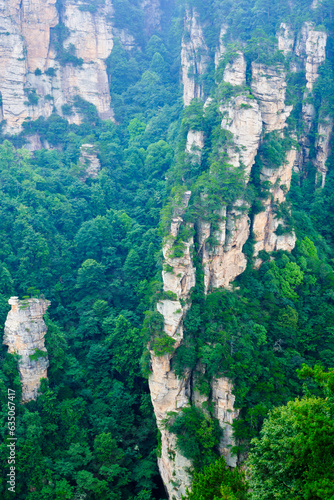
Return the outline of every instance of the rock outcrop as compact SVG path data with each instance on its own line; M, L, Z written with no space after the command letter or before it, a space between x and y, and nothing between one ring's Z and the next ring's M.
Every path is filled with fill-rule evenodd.
M255 257L262 250L269 252L281 250L291 251L295 248L296 238L294 232L285 232L277 236L276 231L279 225L285 226L280 219L276 217L275 210L277 205L284 202L286 198L286 194L290 188L292 173L296 158L296 149L292 149L287 153L286 162L276 170L268 167L263 168L260 175L262 182L269 182L271 186L269 197L263 201L263 206L264 210L256 215L253 222L253 232L255 241L254 250ZM256 265L260 265L261 261L257 260Z
M22 402L26 403L37 398L40 382L42 378L47 378L47 369L49 365L46 349L44 345L44 337L47 331L43 316L50 304L49 300L35 299L20 300L16 297L12 297L9 301L11 308L9 312L5 323L3 344L8 345L8 353L16 353L20 356L19 363L19 368L22 386Z
M111 0L106 0L105 5L93 13L79 8L83 6L82 1L65 0L61 12L56 9L56 0L9 0L0 2L0 65L1 119L6 120L6 132L11 133L20 132L23 120L49 116L55 108L61 116L65 105L72 106L74 97L78 95L83 99L94 104L102 118L112 118L108 80L105 61L113 48L113 33L110 19L113 11ZM76 56L79 64L61 62L55 50L55 29L61 22L70 35L65 40L63 50ZM80 123L80 115L72 109L72 113L65 113L70 122Z
M101 165L94 145L90 144L83 144L80 149L81 155L80 153L79 163L84 169L83 175L81 177L82 180L86 180L88 178L96 179L101 169Z
M266 132L270 132L283 129L285 125L286 121L292 110L292 106L285 106L285 97L287 84L286 81L286 73L282 66L271 67L262 64L252 63L252 81L251 86L253 95L258 99Z
M295 48L295 53L304 66L306 75L306 85L307 89L304 95L304 100L302 108L304 126L304 130L300 140L301 148L298 158L298 162L299 170L302 171L304 166L309 159L311 146L309 136L312 127L316 118L316 111L312 102L308 102L308 98L312 95L314 85L319 75L318 71L320 65L326 60L326 54L327 34L323 31L315 30L313 22L305 22L303 26ZM322 184L324 187L326 175L326 163L329 151L329 141L332 130L332 125L331 121L326 118L320 120L318 127L318 139L316 143L317 153L315 165L322 176ZM316 1L311 7L316 8Z
M295 41L295 35L293 31L289 25L285 23L281 23L280 28L277 34L278 44L278 49L282 51L284 51L283 52L285 56L292 52L294 47Z
M228 63L225 68L223 78L224 82L231 84L233 86L242 86L246 84L246 61L243 53L239 52L235 58L232 63Z
M319 121L318 126L318 134L316 142L316 148L317 152L315 161L315 165L322 178L322 187L326 186L325 185L326 177L328 169L326 164L330 151L330 141L332 133L333 127L333 119L329 116Z
M185 33L182 42L181 54L182 76L182 80L184 88L184 92L183 97L185 106L189 105L194 98L203 98L203 90L202 85L198 82L198 78L205 73L209 60L209 51L205 43L203 31L198 14L194 8L189 8L186 13L184 31Z

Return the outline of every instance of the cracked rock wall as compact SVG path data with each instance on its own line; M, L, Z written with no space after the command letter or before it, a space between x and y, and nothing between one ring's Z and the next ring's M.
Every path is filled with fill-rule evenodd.
M47 356L41 356L36 359L29 358L38 351L48 354L44 344L44 339L47 329L43 317L51 302L41 299L34 299L20 300L16 297L12 297L9 301L11 308L9 312L5 323L3 344L8 345L8 353L17 353L20 357L19 366L22 388L22 402L25 403L36 399L40 384L40 380L47 377L47 369L49 365Z
M77 95L96 105L101 118L112 118L109 89L105 61L113 48L113 28L110 21L113 8L110 0L106 0L105 6L98 9L96 13L80 10L81 1L65 0L62 12L56 9L56 0L1 0L0 5L0 89L2 100L0 115L6 122L6 132L18 134L25 119L35 119L40 116L47 117L51 115L54 107L61 116L63 104L72 104L73 98ZM64 44L65 50L72 44L76 51L76 56L83 59L82 67L69 64L62 66L58 62L52 40L52 30L62 21L71 32ZM80 116L75 113L68 118L70 122L80 123ZM35 94L38 99L29 100L29 94Z
M274 133L283 138L287 120L293 108L286 104L286 70L282 65L270 66L253 62L251 69L251 96L246 86L246 64L244 56L239 49L233 61L228 63L223 71L223 81L235 88L231 98L220 103L221 127L232 135L221 154L227 155L231 168L243 167L245 171L245 189L249 180L256 156L266 134ZM150 387L154 409L162 436L162 446L159 466L163 480L170 498L180 498L190 483L188 472L190 462L177 451L175 437L166 430L162 423L169 411L177 411L189 404L200 406L208 398L198 393L192 385L196 377L196 370L191 374L186 370L182 378L178 380L172 368L172 354L159 358L151 351L152 367ZM196 233L199 254L203 265L205 293L209 293L213 288L228 287L233 280L245 270L247 262L242 250L250 235L251 223L248 212L250 207L243 199L239 199L231 206L223 206L217 212L219 219L214 233L210 222L201 219L188 224ZM183 342L183 322L190 305L191 288L195 285L196 277L193 261L194 237L184 242L184 253L182 257L173 256L174 244L184 223L183 216L193 193L187 190L171 221L170 234L164 245L165 268L163 272L164 290L176 293L176 300L160 301L157 310L164 316L164 332L175 339L175 349ZM272 251L281 249L291 251L295 247L296 238L293 232L276 234L279 225L284 223L276 217L276 205L285 202L290 186L293 169L298 162L299 151L295 145L286 153L285 163L278 168L272 168L267 164L261 169L260 180L270 186L268 198L263 202L263 211L253 217L253 232L255 239L255 257L261 250ZM305 23L299 36L286 24L282 24L278 34L278 48L292 58L291 67L293 71L305 68L308 92L312 91L319 67L325 56L326 37L324 33L314 32L314 27ZM203 37L203 28L194 9L187 9L185 21L185 33L182 43L182 78L184 86L184 105L189 105L194 98L204 98L202 89L194 75L200 76L205 73L208 63L208 50ZM224 430L220 450L230 466L235 467L237 462L230 452L233 441L232 423L239 413L234 407L233 382L223 377L212 381L210 397L215 407L215 414ZM319 125L319 137L317 143L317 169L325 175L332 121L325 118ZM204 132L190 130L187 137L186 152L200 163L206 140ZM224 25L221 30L220 44L215 55L216 69L225 51L223 39L227 29ZM305 107L304 114L306 128L314 123L313 110L307 117ZM217 243L212 247L206 242L213 235Z

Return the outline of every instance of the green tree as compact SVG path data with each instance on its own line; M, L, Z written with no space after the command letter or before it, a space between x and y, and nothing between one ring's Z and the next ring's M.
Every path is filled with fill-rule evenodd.
M334 485L332 479L334 472L334 421L331 415L330 406L327 400L315 397L310 397L299 400L291 401L286 406L277 408L271 411L261 430L260 438L252 441L252 449L248 461L251 473L250 483L253 493L251 497L255 500L272 500L273 498L290 500L315 499L329 500L333 498L334 492Z
M245 473L237 468L233 470L227 466L224 458L222 456L211 465L205 467L202 472L195 472L192 484L191 490L187 489L186 495L182 496L182 500L246 500L250 498L248 491L248 485L245 478Z

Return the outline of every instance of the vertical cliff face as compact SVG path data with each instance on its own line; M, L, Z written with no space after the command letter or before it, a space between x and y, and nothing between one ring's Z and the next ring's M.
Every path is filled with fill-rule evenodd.
M246 199L238 199L231 205L224 205L214 212L217 219L214 225L207 220L201 219L184 224L184 214L194 194L188 190L175 210L170 229L164 248L164 290L175 293L177 299L158 302L158 311L164 316L164 332L175 340L174 350L183 343L183 322L191 303L191 288L197 283L193 256L195 248L204 272L204 289L206 294L215 288L226 287L245 270L247 263L243 250L252 230L255 241L254 257L261 251L293 250L296 240L295 234L285 226L285 222L277 214L277 208L286 203L286 195L290 188L293 169L298 163L297 140L292 140L282 165L276 166L264 162L260 174L260 181L268 190L268 196L262 203L262 211L250 219L249 212L250 206ZM223 73L223 82L234 89L230 97L218 103L221 116L221 126L230 138L221 151L231 168L243 168L245 193L257 155L262 154L261 145L271 137L283 142L288 119L294 107L286 104L287 72L282 64L271 65L251 63L250 91L246 86L246 62L242 51L238 50L233 59L226 64ZM191 373L186 369L182 378L177 378L173 370L173 353L159 358L152 351L152 372L150 383L153 405L162 437L161 457L158 464L170 498L179 498L190 481L188 473L189 461L181 455L176 446L175 436L170 434L162 423L170 411L177 412L188 404L199 406L209 398L197 392L194 383L200 370L205 371L205 367L198 367ZM286 24L282 24L277 35L279 50L291 58L291 71L306 70L307 92L311 93L318 74L319 67L325 56L326 37L324 33L315 31L313 25L306 22L298 35ZM189 105L194 98L203 98L203 90L196 77L203 75L208 67L208 49L204 41L203 30L195 10L187 9L185 21L185 32L182 43L182 77L184 88L184 105ZM233 382L222 377L212 380L209 400L214 403L215 414L224 430L220 450L231 467L236 466L236 457L231 456L230 449L233 444L232 424L238 413L234 407ZM319 122L316 165L320 172L325 175L332 121L326 119ZM205 132L189 130L187 138L186 152L201 161L202 151L206 143ZM315 110L305 104L303 110L306 133L299 139L302 149L308 148L307 134L314 123ZM226 52L223 41L227 28L223 25L215 59L216 69ZM183 256L176 257L175 250L185 226L190 230L188 240L183 240ZM207 244L212 237L215 243ZM211 97L204 108L211 103ZM256 265L262 262L257 258Z
M205 43L203 32L203 28L198 14L194 8L188 8L186 14L184 26L184 34L182 42L181 54L182 76L182 80L184 88L184 93L183 97L185 106L189 105L194 98L203 98L203 87L198 81L198 77L204 74L209 60L208 54L209 50Z
M96 105L101 118L112 118L109 89L105 61L113 48L113 28L110 21L113 8L110 0L106 0L105 5L93 13L79 8L84 4L71 0L65 0L60 11L56 9L56 0L22 0L10 0L0 2L0 90L2 97L1 118L7 121L6 130L10 133L18 133L25 118L35 119L40 116L49 117L54 108L62 116L64 104L72 105L76 95ZM69 35L64 42L64 50L75 52L76 57L83 60L82 64L60 63L55 50L52 31L61 22L68 30ZM70 122L79 123L80 117L76 112L68 116Z
M44 339L47 329L43 317L50 304L48 300L36 299L20 300L16 297L12 297L9 301L11 308L5 323L3 344L8 345L8 353L16 353L20 356L19 365L22 387L22 402L28 402L37 398L38 390L40 386L40 380L47 377L47 369L49 364L46 349L44 345Z
M327 34L323 31L318 31L314 29L314 24L310 22L305 22L296 43L295 52L305 69L306 83L307 88L304 97L303 108L304 132L300 140L301 146L301 150L299 154L298 163L301 171L305 162L309 161L310 151L310 145L309 134L316 118L316 111L312 103L308 102L308 98L312 96L312 91L315 83L318 77L319 66L325 61L326 57ZM319 121L318 130L319 138L316 145L317 149L317 156L315 164L322 177L322 185L325 185L326 170L326 163L329 151L329 141L332 130L332 123L329 118L324 117Z

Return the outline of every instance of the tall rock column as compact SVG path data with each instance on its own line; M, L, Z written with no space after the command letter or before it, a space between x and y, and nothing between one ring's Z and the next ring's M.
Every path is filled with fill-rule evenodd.
M170 499L180 498L190 484L190 477L188 471L191 467L192 463L178 452L176 444L176 436L168 431L165 427L164 422L170 412L177 412L190 403L190 372L186 370L182 378L178 378L172 368L171 363L173 354L166 354L160 357L151 350L151 363L152 371L149 382L152 403L161 435L161 455L158 459L159 470ZM183 255L178 257L173 255L173 243L177 238L183 222L183 215L189 203L191 192L185 192L179 205L175 210L170 230L170 234L164 246L165 269L163 272L164 290L175 293L175 300L163 300L158 303L157 309L164 318L164 332L175 341L174 348L179 347L183 339L183 320L188 308L184 301L189 299L191 289L195 284L195 270L192 259L192 252L194 241L192 235L184 244Z
M315 30L313 22L305 22L298 38L295 50L296 56L301 59L304 65L306 74L306 85L307 89L304 95L303 111L304 131L301 140L301 149L298 162L301 171L303 166L309 159L310 145L309 135L316 116L316 111L313 104L306 101L312 94L314 85L319 75L318 71L320 65L326 60L326 54L327 34L323 31ZM317 157L316 165L323 176L323 185L325 180L325 164L327 159L328 147L323 148L323 143L321 139L317 145L322 149L319 159ZM324 133L329 136L331 132L332 128L324 130L323 124L319 123L318 132L320 136Z
M263 167L260 176L262 183L270 183L270 194L267 199L263 201L263 211L255 215L253 223L253 230L255 241L254 252L256 257L261 249L270 252L281 249L289 251L293 250L296 240L295 233L289 232L278 236L275 232L282 221L275 216L275 204L285 202L286 194L290 188L293 167L296 160L296 149L294 148L287 153L285 162L278 168L273 168L269 165ZM282 135L286 122L293 108L285 105L286 86L286 73L282 66L269 66L252 63L252 82L251 86L253 94L258 100L262 113L265 133L278 132ZM285 25L284 35L286 39L287 50L290 50L293 44L293 38Z
M188 106L194 98L203 98L203 90L202 85L198 83L197 78L205 73L209 60L209 51L205 43L203 31L198 14L194 8L190 8L186 10L185 27L185 33L183 37L181 53L182 76L182 80L184 88L184 102L185 106Z
M8 345L8 353L17 353L20 357L19 364L19 368L22 386L22 402L25 403L37 398L37 394L40 386L40 380L47 377L47 369L49 365L47 355L47 351L44 344L44 337L47 331L43 316L50 305L49 301L41 299L34 299L20 300L16 297L12 297L9 301L11 308L9 312L5 323L3 344Z

